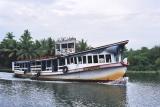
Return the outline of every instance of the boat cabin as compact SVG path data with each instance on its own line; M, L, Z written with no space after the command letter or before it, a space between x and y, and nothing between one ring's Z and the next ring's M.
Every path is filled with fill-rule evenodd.
M57 40L55 44L55 49L56 47L55 51L55 54L58 55L66 55L71 53L75 53L75 52L76 38L62 38L64 39Z
M129 41L124 41L116 43L103 46L91 49L86 51L80 52L75 53L75 42L76 40L72 38L72 39L69 40L59 41L56 42L56 47L55 51L56 53L56 57L52 58L48 58L39 60L18 61L16 61L12 63L12 67L13 71L18 71L35 72L39 71L46 72L62 72L64 67L67 67L67 70L71 71L73 70L80 69L86 67L96 66L106 64L118 63L122 61L122 54L124 46Z

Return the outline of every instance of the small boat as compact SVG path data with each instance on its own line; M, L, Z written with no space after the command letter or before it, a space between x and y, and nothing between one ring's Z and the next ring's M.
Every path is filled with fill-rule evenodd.
M89 82L108 82L118 80L122 78L125 74L128 65L127 58L122 59L124 47L128 42L128 40L123 41L94 48L84 51L80 52L76 52L76 40L75 38L71 38L69 39L56 41L55 52L55 57L46 58L20 61L16 61L12 62L12 69L14 72L15 77L28 78L39 80L52 81L68 81Z

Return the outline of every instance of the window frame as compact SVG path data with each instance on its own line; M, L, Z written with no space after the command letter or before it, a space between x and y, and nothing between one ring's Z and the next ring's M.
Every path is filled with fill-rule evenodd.
M87 56L88 62L88 64L92 64L93 63L92 56L93 55L89 55ZM89 59L89 57L90 57L90 58Z
M87 64L87 56L83 56L82 58L83 62L83 64Z
M93 63L98 63L98 56L99 55L93 55ZM97 59L96 57L97 62L95 62L95 58L94 57L96 56L97 57Z
M103 54L99 54L98 57L98 63L105 63L105 55ZM100 56L103 56L103 58L100 58Z

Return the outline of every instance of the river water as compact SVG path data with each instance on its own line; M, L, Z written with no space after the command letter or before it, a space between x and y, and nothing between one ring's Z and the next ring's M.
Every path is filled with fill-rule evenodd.
M137 74L130 76L129 77L129 81L126 86L120 85L110 85L94 83L84 83L62 82L55 82L39 81L35 81L27 79L20 79L12 77L13 73L0 73L0 107L160 107L160 76L155 74L151 75L147 75Z

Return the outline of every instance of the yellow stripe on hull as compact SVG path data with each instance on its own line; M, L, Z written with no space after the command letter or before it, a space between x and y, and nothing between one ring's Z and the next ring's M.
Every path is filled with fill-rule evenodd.
M107 80L111 81L119 79L124 76L125 72L126 71L120 70L118 71L116 71L112 73L106 75L102 77L92 79L95 80L106 80L109 81Z

